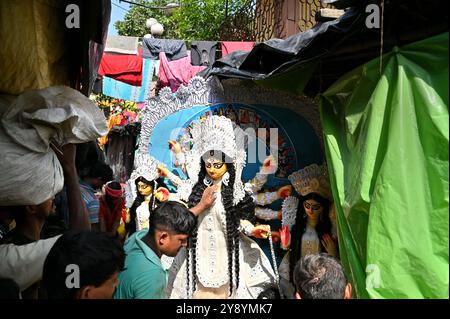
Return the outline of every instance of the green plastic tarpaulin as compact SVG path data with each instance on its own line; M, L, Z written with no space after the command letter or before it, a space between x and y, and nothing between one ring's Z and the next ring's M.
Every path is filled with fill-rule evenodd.
M353 284L358 298L448 298L449 256L448 238L449 234L449 148L448 86L449 82L448 51L448 32L392 50L383 56L380 70L380 59L373 60L345 75L326 91L320 98L320 107L324 133L327 160L337 212L341 258Z

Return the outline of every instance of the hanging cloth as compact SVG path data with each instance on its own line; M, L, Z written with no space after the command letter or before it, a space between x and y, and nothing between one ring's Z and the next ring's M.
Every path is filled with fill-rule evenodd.
M241 51L250 52L253 48L255 44L254 42L221 42L222 57L236 51Z
M193 41L191 44L191 64L197 66L209 66L213 64L215 60L217 45L218 47L218 42L212 41Z
M142 82L143 60L141 54L141 49L139 49L139 55L108 54L104 54L102 58L98 72L99 75L106 76L125 83L136 86L141 86Z
M148 39L144 38L142 45L142 54L143 58L149 58L155 60L157 60L161 52L165 53L168 61L172 61L177 60L183 58L187 56L187 50L185 42L182 40L162 39L158 39L152 38Z
M190 51L187 52L187 57L174 61L170 62L168 61L165 53L161 52L159 56L160 60L160 67L159 76L158 87L170 86L172 92L176 92L181 84L187 85L190 79L192 79L199 72L206 68L203 66L193 66L190 62L191 60Z
M120 99L137 102L144 102L150 95L152 88L152 80L154 69L154 61L150 59L143 59L142 86L138 86L130 85L121 81L105 76L103 78L103 88L102 90L105 95Z
M104 52L134 55L138 55L138 37L134 37L126 36L114 35L116 36L108 36L106 42L106 46Z

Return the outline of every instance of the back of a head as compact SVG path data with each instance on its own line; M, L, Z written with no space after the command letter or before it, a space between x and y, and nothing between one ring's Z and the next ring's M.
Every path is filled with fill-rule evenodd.
M190 235L196 227L196 218L190 211L187 207L180 203L175 201L168 201L159 205L155 211L151 213L150 218L150 226L149 231L153 233L156 229L170 231L176 234L185 234Z
M75 232L69 231L59 238L50 251L44 263L43 278L43 283L49 299L74 299L77 288L92 285L96 287L100 286L116 272L123 270L125 255L120 241L114 237L106 233L90 231ZM67 281L74 283L79 279L79 284L74 287L68 287ZM71 274L76 275L78 272L79 278L69 278Z
M101 177L104 182L112 181L113 177L113 171L110 166L102 162L97 162L90 168L89 172L86 177L96 178Z
M112 181L108 183L107 186L112 189L115 190L121 190L122 188L120 183L116 181Z
M258 295L257 299L281 299L280 293L276 287L270 287L265 290Z
M107 201L113 201L119 198L122 198L123 194L123 190L121 185L119 182L113 181L108 183L105 186L105 197Z
M339 260L325 253L306 255L299 260L294 271L294 281L296 288L302 299L342 299L344 298L347 280L344 270Z
M89 142L76 144L76 154L75 163L78 171L80 171L80 175L85 175L81 173L88 167L92 166L92 163L99 162L105 162L105 157L102 151L98 145L96 141L91 141ZM87 173L89 170L87 168Z

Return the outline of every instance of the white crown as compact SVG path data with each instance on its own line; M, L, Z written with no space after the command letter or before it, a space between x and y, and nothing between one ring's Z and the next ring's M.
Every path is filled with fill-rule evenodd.
M194 140L194 145L192 149L202 155L211 150L217 150L221 151L234 160L236 157L236 143L233 124L231 120L223 116L210 116L193 126L191 133L193 142Z
M287 226L291 232L291 230L293 225L295 224L297 211L299 202L298 198L297 198L293 196L290 196L285 199L284 200L282 204L282 226Z
M235 177L234 192L234 197L233 202L236 204L245 197L244 186L241 179L242 171L245 165L246 160L245 141L245 135L244 131L229 119L223 116L218 116L214 115L200 121L192 126L191 133L193 145L190 151L186 155L186 166L192 186L197 181L201 163L201 157L206 153L212 150L220 151L227 155L233 162L236 173Z
M135 169L133 173L137 174L136 178L140 176L144 177L146 180L151 181L157 179L159 176L157 169L158 164L157 160L148 154L138 154L136 158L134 163Z
M328 176L328 172L325 163L320 166L316 164L313 164L293 173L288 178L294 187L298 194L305 196L311 193L316 193L325 198L332 201L332 196Z
M149 181L152 181L158 178L159 176L157 168L158 161L148 154L138 154L135 159L134 166L135 168L126 184L125 189L126 206L127 208L131 207L137 195L135 181L138 177L142 177Z

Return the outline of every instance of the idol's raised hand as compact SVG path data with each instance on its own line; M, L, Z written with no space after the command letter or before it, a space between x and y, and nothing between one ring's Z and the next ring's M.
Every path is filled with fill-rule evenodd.
M170 193L169 192L167 188L163 187L159 187L155 192L155 197L161 202L167 201L169 198Z
M284 185L286 186L282 186L279 190L278 188L277 194L280 199L284 199L290 196L291 196L292 192L292 186L290 185Z
M277 170L278 164L274 157L275 156L269 155L264 161L261 168L260 173L265 174L274 174Z
M167 168L163 165L161 165L161 164L157 166L157 170L160 177L167 177L169 172Z
M252 236L254 236L256 238L264 239L268 238L270 230L270 226L268 225L258 225L254 227L252 231Z
M176 154L181 153L182 151L181 146L177 141L173 140L169 140L169 149Z
M327 253L332 256L337 258L338 256L337 250L337 246L334 240L330 235L326 234L322 237L322 238L321 242Z

